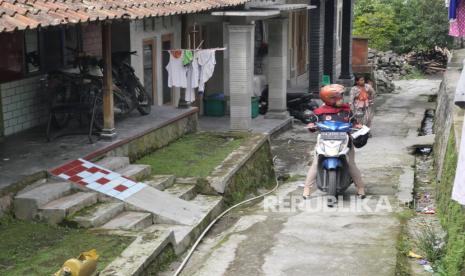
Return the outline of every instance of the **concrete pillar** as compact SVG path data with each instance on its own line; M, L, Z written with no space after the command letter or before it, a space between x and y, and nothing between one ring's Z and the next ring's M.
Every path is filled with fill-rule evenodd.
M336 24L337 20L336 12L337 10L337 0L327 0L325 7L325 13L324 46L324 74L329 76L332 83L336 83L336 64L337 26Z
M347 80L352 82L353 78L352 67L352 37L353 15L353 0L344 0L343 3L342 30L341 53L341 73L339 79L343 80Z
M228 25L229 41L229 77L230 109L230 129L236 131L248 131L251 127L251 104L253 73L253 67L254 57L253 53L254 43L254 24L246 24L242 25Z
M309 10L309 56L309 92L317 95L319 94L320 86L322 81L323 71L323 59L324 53L323 49L324 43L324 28L325 6L325 0L311 0L311 5L317 6L317 8Z
M103 129L101 134L101 138L105 140L112 140L116 139L117 134L116 134L114 118L113 94L112 85L113 85L111 69L112 67L111 52L111 25L108 23L102 23L102 45L104 70L103 71L103 112L104 122Z
M266 118L284 119L288 117L289 115L287 111L286 97L287 91L287 68L288 62L287 58L288 48L288 18L280 18L278 19L272 19L267 21L269 29L268 56L267 77L269 85L269 92L268 96L269 102L268 112Z

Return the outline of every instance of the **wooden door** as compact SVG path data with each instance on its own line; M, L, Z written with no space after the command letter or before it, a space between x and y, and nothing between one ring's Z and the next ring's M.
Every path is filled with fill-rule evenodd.
M156 59L156 45L154 39L143 40L143 57L144 79L144 85L146 92L150 95L150 99L152 106L158 101L157 91L156 70L157 66Z
M296 33L297 37L296 41L297 59L297 76L304 74L306 71L306 67L307 59L306 55L307 49L308 25L307 18L307 11L301 11L296 14L297 16Z
M173 103L173 89L168 87L168 73L166 69L165 69L169 62L170 58L170 53L168 52L163 52L162 57L162 70L163 86L162 99L163 97L162 103L165 105L172 105ZM174 43L174 38L173 34L166 34L162 36L162 50L169 50L173 49Z

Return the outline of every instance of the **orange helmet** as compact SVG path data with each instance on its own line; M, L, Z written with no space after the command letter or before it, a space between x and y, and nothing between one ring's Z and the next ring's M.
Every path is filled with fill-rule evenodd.
M320 98L325 104L329 106L333 106L337 107L342 105L343 103L343 95L345 88L344 86L337 84L331 84L325 86L321 88L320 93Z

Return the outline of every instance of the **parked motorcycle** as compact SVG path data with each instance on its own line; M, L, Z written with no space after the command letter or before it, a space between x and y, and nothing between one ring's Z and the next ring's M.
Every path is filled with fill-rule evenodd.
M348 155L350 148L350 140L352 139L356 147L364 146L359 143L366 142L370 128L364 126L360 129L355 130L352 134L348 134L354 130L351 123L347 123L332 121L316 122L317 129L321 132L318 135L315 150L318 157L317 184L317 188L331 196L336 197L344 192L352 183L348 168Z
M290 115L299 120L303 123L308 124L311 120L313 110L318 107L318 104L312 100L312 97L310 93L287 93L286 97L287 109ZM263 115L268 111L268 87L263 90L263 91L260 97L259 102L259 113Z
M44 79L44 87L52 94L50 95L51 109L58 105L69 106L87 103L90 107L96 101L96 108L93 122L96 129L99 130L103 129L103 62L94 57L84 54L72 48L67 48L75 54L74 68L49 72L47 79ZM151 109L150 98L140 81L135 74L134 70L129 63L129 57L136 52L114 52L112 59L113 92L114 112L115 116L126 115L137 109L141 115L146 115L150 113ZM59 129L65 127L68 123L72 113L63 112L59 114L53 114L52 119L52 125ZM87 117L91 118L91 111Z
M148 115L151 111L151 100L149 94L146 92L144 87L137 76L136 76L134 68L130 65L129 60L131 55L135 55L137 51L120 51L112 54L112 73L115 85L124 92L129 97L131 101L127 101L128 105L126 107L126 113L131 112L135 107L141 115Z

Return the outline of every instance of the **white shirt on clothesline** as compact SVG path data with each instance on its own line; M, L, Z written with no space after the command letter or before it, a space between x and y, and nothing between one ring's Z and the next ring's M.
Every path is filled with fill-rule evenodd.
M184 51L182 51L182 53L179 58L174 57L172 53L170 52L169 51L170 59L168 65L167 64L166 69L168 72L168 87L177 87L186 88L187 86L187 73L186 68L183 64L183 59Z
M215 50L209 49L205 49L207 50L200 50L196 52L197 60L199 67L199 80L198 85L199 91L204 91L205 89L205 84L212 76L213 75L216 62L215 55Z

